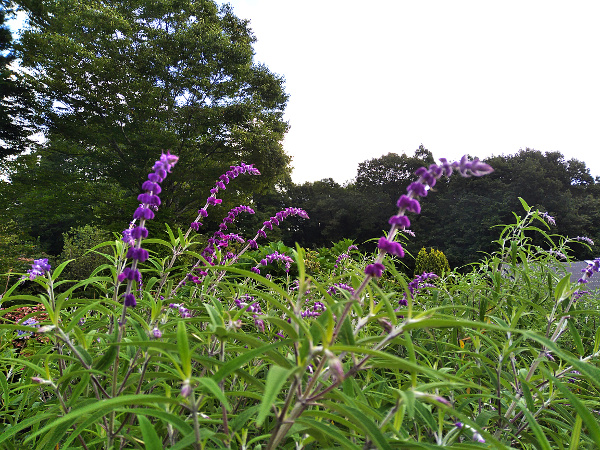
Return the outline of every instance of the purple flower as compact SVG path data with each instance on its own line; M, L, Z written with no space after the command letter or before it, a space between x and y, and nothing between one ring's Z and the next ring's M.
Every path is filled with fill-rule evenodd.
M135 307L137 303L136 304L136 300L134 294L129 293L124 295L124 306L127 307Z
M540 217L541 217L545 220L550 224L552 225L556 225L555 218L551 216L546 212L542 212L541 214L540 212Z
M367 265L364 271L366 275L370 275L377 278L381 277L385 269L384 265L380 263L372 263L374 264Z
M415 199L411 198L406 195L402 195L399 199L397 203L397 207L416 214L420 214L421 208L419 202Z
M378 248L384 252L389 254L395 256L402 258L404 257L404 251L402 247L399 243L391 241L384 237L381 237L378 242Z
M423 197L427 196L427 189L425 185L419 182L412 182L407 188L408 194L413 193L418 196Z
M408 217L403 215L397 215L390 217L390 218L388 222L390 225L395 225L399 227L403 227L407 228L410 227L410 221Z
M330 287L327 291L330 295L334 295L337 291L345 290L351 293L352 294L354 294L354 289L350 286L346 284L340 283L336 283Z
M46 276L44 275L52 269L49 263L47 257L42 259L38 259L34 261L31 267L27 272L29 275L29 279L32 280L39 276Z
M218 199L213 196L211 196L207 198L207 204L211 205L215 205L220 204L222 203L222 199Z
M21 325L38 328L40 326L36 319L32 317L31 317L21 323ZM21 336L25 336L25 338L29 338L29 336L34 335L32 334L34 333L21 330L17 330L17 334L21 339Z
M123 234L122 240L127 246L131 246L135 245L135 240L132 235L132 228L129 228L122 231L122 236Z

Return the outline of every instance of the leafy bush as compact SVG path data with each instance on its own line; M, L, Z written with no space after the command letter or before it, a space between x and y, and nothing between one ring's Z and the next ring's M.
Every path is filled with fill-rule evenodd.
M113 238L111 233L91 225L87 225L80 227L72 228L67 232L63 233L64 246L59 260L64 261L74 259L75 261L67 266L63 274L64 277L75 279L83 279L89 277L92 272L105 261L105 257L97 250L89 250L100 244Z
M240 174L257 174L252 166L236 166L222 176L188 231L166 228L166 238L149 237L143 224L153 218L153 207L159 205L160 183L178 160L170 154L161 156L144 186L134 223L120 240L105 244L105 260L89 277L75 283L61 280L67 261L52 270L46 260L37 260L25 277L46 293L37 297L20 292L25 281L13 285L2 299L43 303L44 310L29 313L38 323L10 322L11 307L0 312L6 320L0 326L3 343L16 339L18 331L42 335L48 342L27 341L27 353L3 344L0 364L0 380L3 390L0 418L0 445L6 448L223 448L242 449L351 448L431 448L437 446L464 448L484 444L493 448L592 448L600 445L600 370L598 366L600 344L598 296L592 293L582 298L580 288L600 267L600 259L591 261L579 282L573 284L557 263L557 252L568 254L572 240L548 234L544 216L524 203L525 215L502 229L497 251L465 275L453 273L428 287L426 278L409 285L389 258L403 258L403 247L394 240L398 231L407 225L406 212L419 213L419 193L456 169L466 175L483 175L490 169L476 162L446 163L417 171L418 179L398 201L399 213L390 219L391 231L379 240L374 262L364 255L341 259L336 267L307 276L305 249L261 246L257 242L289 215L307 216L302 210L287 208L266 221L254 237L246 240L229 231L238 212L253 213L249 208L232 212L211 237L197 235L211 206L221 203L217 195ZM531 231L542 235L549 249L531 244ZM274 266L291 264L290 257L298 270L296 278ZM102 298L87 299L84 288L92 285ZM260 272L272 262L274 272Z
M439 276L450 273L450 267L447 259L443 252L439 250L431 248L429 253L427 253L426 249L422 248L418 253L415 264L415 275L420 275L426 272L429 273L434 273Z

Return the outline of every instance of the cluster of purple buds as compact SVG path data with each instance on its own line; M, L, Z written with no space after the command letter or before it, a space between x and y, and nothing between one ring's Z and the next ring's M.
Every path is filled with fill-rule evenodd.
M222 203L222 199L216 198L218 191L226 189L226 185L232 180L243 174L256 175L260 175L260 171L253 166L252 164L248 165L242 162L239 166L230 166L230 170L221 175L215 183L215 187L210 190L211 195L207 199L205 207L199 210L197 218L189 226L197 232L202 223L199 220L208 216L207 207L210 205L214 206Z
M322 312L326 309L325 305L321 302L319 301L315 301L311 308L306 309L306 310L301 312L301 317L303 318L312 317L316 317L320 316Z
M288 273L291 267L291 264L294 262L293 259L284 254L280 254L277 250L276 252L266 255L265 258L261 259L260 263L262 266L266 266L271 263L278 262L285 264L285 272Z
M270 220L263 222L263 226L257 233L257 237L261 237L265 238L267 237L265 229L272 230L274 225L277 226L279 225L281 221L285 219L291 215L297 215L302 218L309 219L308 214L303 209L292 207L287 208L278 212L275 216L271 217Z
M550 224L554 226L555 225L556 225L554 217L549 215L547 212L541 212L540 215L540 217L547 221Z
M255 325L263 334L265 330L265 325L263 320L259 318L259 315L262 314L262 310L260 304L254 301L254 297L250 296L249 294L245 294L242 298L236 298L234 301L238 308L242 309L247 307L247 311L253 314L253 317Z
M23 324L21 325L32 327L39 328L39 324L37 320L32 317L31 317L21 323ZM17 330L17 334L19 339L27 339L31 336L34 335L32 334L34 333L21 330Z
M589 265L584 269L582 269L583 276L578 280L578 283L584 284L588 282L589 278L591 278L595 272L596 273L600 271L600 257L590 261L585 261Z
M149 256L147 250L141 248L141 243L148 235L148 231L144 226L146 220L150 220L154 218L154 210L160 206L160 199L158 195L161 191L160 183L162 183L172 168L178 162L178 157L170 154L167 150L166 154L163 153L155 163L151 172L148 176L148 180L143 183L142 188L145 192L137 196L140 203L133 216L134 220L139 220L139 225L134 228L130 228L124 235L123 240L128 239L131 244L125 257L133 260L131 268L125 268L123 272L118 275L118 281L122 282L127 279L127 284L126 291L124 295L124 307L132 307L136 306L136 302L135 295L131 293L133 280L141 284L141 275L137 267L138 262L145 262Z
M493 169L487 164L481 162L477 159L470 161L465 156L458 162L449 163L442 157L440 165L433 164L428 167L421 167L414 172L419 178L407 187L407 194L400 197L397 203L398 213L390 218L388 222L392 226L387 236L381 237L378 243L379 255L375 263L366 266L364 274L374 277L381 277L385 269L382 263L384 255L388 253L394 256L403 257L404 251L401 245L393 240L397 230L403 230L410 227L410 219L405 215L408 211L417 214L421 213L421 208L418 198L426 196L429 189L434 187L437 181L444 175L450 177L455 169L464 177L475 176L480 176L491 173Z
M331 295L333 295L337 292L342 290L346 290L352 294L354 294L354 289L350 286L346 284L342 283L335 283L335 284L328 288L327 292Z
M566 255L563 253L557 250L550 249L546 252L549 254L554 256L559 259L566 260L568 259Z
M30 269L27 271L29 280L33 280L39 276L43 276L51 270L51 266L48 262L47 257L42 259L38 259L34 261Z
M578 236L574 238L574 240L581 241L582 241L590 245L594 245L594 241L588 237L582 236Z
M435 273L429 273L425 272L422 274L417 276L409 282L407 286L412 299L417 295L420 290L427 288L435 287L436 286L426 281L430 279L439 278ZM407 306L408 304L406 293L405 292L402 299L399 300L399 306Z
M182 319L183 318L187 318L191 317L191 314L188 309L183 306L182 304L174 303L169 303L169 308L173 309L177 309Z

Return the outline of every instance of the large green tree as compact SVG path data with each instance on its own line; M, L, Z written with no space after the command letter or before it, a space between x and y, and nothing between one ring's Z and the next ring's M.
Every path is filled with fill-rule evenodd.
M30 126L32 95L26 84L23 76L13 70L12 64L16 58L12 34L5 21L14 14L10 0L0 0L0 160L19 153L26 149L29 142L27 138L30 131Z
M127 197L133 202L146 173L162 150L169 150L180 157L177 169L167 180L164 188L169 191L167 209L172 218L186 222L203 203L214 180L232 164L254 163L264 175L236 180L234 192L227 192L230 202L241 201L244 192L261 192L289 175L289 157L284 153L281 143L288 126L282 116L288 98L283 87L284 79L254 61L253 36L248 21L237 18L228 5L218 7L213 0L18 0L19 5L27 11L30 25L24 30L18 47L23 64L36 80L35 88L40 99L39 111L47 141L34 164L24 164L11 178L24 182L55 177L59 192L77 199L83 210L93 210L95 215L87 218L73 209L73 202L45 199L53 206L62 230L87 222L107 223L128 222L122 214ZM26 209L34 205L21 198L12 203ZM29 197L34 202L37 196L29 192Z

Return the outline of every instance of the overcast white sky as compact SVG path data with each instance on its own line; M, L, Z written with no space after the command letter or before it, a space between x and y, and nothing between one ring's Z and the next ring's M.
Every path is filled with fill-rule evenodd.
M255 46L256 59L286 78L286 90L290 96L286 118L292 126L284 142L285 149L293 158L293 180L298 183L330 177L341 183L354 177L359 162L391 152L411 154L421 143L437 157L456 159L467 153L473 156L509 155L527 147L543 151L560 151L567 159L574 158L584 161L594 176L600 176L600 1L474 1L383 0L372 2L349 0L228 0L237 16L249 19L258 41Z

